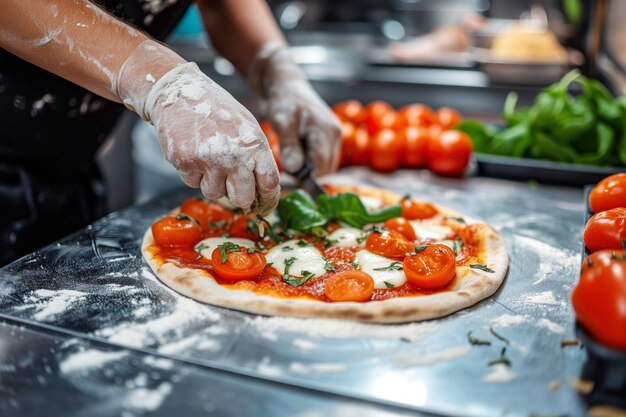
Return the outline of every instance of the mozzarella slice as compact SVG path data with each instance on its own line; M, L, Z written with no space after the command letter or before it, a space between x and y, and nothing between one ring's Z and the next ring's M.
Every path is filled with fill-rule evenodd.
M374 280L375 288L380 289L385 289L389 288L385 282L395 287L403 285L406 281L406 278L402 270L376 270L374 269L387 268L394 262L398 262L398 261L375 254L367 250L362 250L356 253L356 258L361 270L371 276Z
M255 248L255 243L251 240L243 238L219 237L210 237L212 238L207 238L199 242L194 248L198 248L200 245L204 245L204 248L199 252L202 256L208 259L211 259L212 252L220 245L226 242L229 242L241 246L249 248Z
M383 205L383 201L379 198L367 196L360 196L359 198L364 205L367 211L374 211L380 209Z
M310 272L316 277L323 275L327 272L325 268L326 261L319 250L312 246L298 246L298 240L289 240L278 245L269 250L266 256L267 262L272 263L272 267L281 274L285 274L285 261L291 258L295 258L289 269L289 275L298 276L304 276L303 271Z
M333 246L344 247L350 247L359 246L363 245L363 241L359 242L359 239L362 239L365 235L363 230L351 227L343 227L337 229L327 236L327 239L337 243L332 243Z
M449 227L438 224L431 221L411 220L410 223L413 228L418 239L425 239L444 240L452 235L455 232Z

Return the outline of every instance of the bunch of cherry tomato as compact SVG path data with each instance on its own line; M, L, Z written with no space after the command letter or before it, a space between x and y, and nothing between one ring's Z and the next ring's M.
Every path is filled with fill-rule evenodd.
M428 168L439 175L458 176L464 173L470 159L473 149L471 139L464 133L452 129L462 121L461 114L451 107L443 107L436 111L423 104L411 104L397 110L384 101L373 101L365 106L355 100L349 100L333 105L333 111L340 121L342 130L341 166L364 165L381 172L392 172L402 167L411 168ZM268 140L276 162L281 170L279 138L268 121L262 121L261 126Z
M396 110L385 101L374 101L364 106L356 100L349 100L333 105L333 111L342 124L342 153L341 162L342 166L355 165L369 165L372 169L382 172L392 172L402 167L413 168L428 168L437 174L455 176L461 175L467 167L472 151L472 140L463 132L452 130L462 120L461 115L454 109L445 106L436 111L423 104L411 104Z
M626 350L626 173L620 173L608 177L598 183L589 195L589 205L594 214L587 223L583 235L584 246L593 253L583 261L580 280L572 294L573 305L579 321L598 341L614 349Z

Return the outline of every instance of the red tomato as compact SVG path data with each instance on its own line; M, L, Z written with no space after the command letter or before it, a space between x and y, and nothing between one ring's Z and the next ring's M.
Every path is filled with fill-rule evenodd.
M366 115L366 111L363 105L359 101L355 100L349 100L342 102L338 103L333 106L333 110L336 115L340 120L344 121L348 121L355 124L359 124L364 122Z
M232 224L229 231L229 235L233 237L246 238L254 241L258 240L259 236L258 226L254 221L254 216L250 215L246 216L245 215L237 218Z
M597 184L595 188L591 192L589 196L589 202L591 210L595 213L619 207L626 207L626 173L618 173L605 178Z
M369 156L370 166L375 170L383 172L390 172L399 169L402 150L402 144L400 139L392 129L382 129L372 138L369 149Z
M623 248L622 242L626 237L626 208L617 208L605 211L596 214L590 218L584 230L583 239L586 247L592 252L604 249L612 249L617 250Z
M202 229L207 230L209 227L209 222L220 222L225 221L227 222L231 220L233 216L232 212L220 205L215 203L211 203L201 198L190 198L185 200L181 206L181 213L189 215L199 222Z
M346 155L347 160L350 165L367 165L368 161L369 147L370 138L367 129L364 127L357 127L354 134L353 142L353 146L350 153Z
M260 125L262 129L268 140L271 151L278 167L279 171L282 171L282 166L280 158L280 142L279 138L277 134L273 129L269 121L263 121Z
M441 175L458 176L462 174L467 166L472 152L472 143L469 137L463 132L450 130L452 131L445 131L438 137L431 137L428 142L427 151L428 166L434 172Z
M601 250L592 254L583 262L580 280L572 293L573 306L579 321L598 341L612 348L620 350L626 350L626 257L624 251Z
M392 258L403 258L414 250L414 246L408 241L404 235L394 230L386 230L381 232L371 232L367 237L365 243L366 249L373 253Z
M403 165L413 168L425 166L427 153L427 144L430 137L428 129L424 127L408 126L400 130L398 134L403 145L402 158Z
M402 217L397 218L393 218L388 220L384 223L384 227L390 230L394 230L401 234L410 241L413 241L417 239L415 232L409 221Z
M403 262L403 269L408 281L413 285L419 288L431 289L440 288L448 284L456 276L456 256L452 249L445 245L439 244L433 244L414 255L407 256Z
M370 103L366 106L366 113L365 122L367 126L369 135L372 135L378 131L383 124L383 120L387 114L395 113L394 109L388 103L378 100L380 101L374 101ZM389 124L391 119L384 123Z
M401 201L402 213L402 217L403 217L409 220L424 219L430 218L439 213L434 206L428 203L417 201L409 198L405 198Z
M452 129L462 121L462 117L459 112L452 108L448 107L440 107L437 112L437 121L444 131L445 130Z
M263 271L267 262L265 256L261 253L257 251L249 253L247 248L232 244L232 246L225 246L221 245L212 251L211 259L214 272L222 279L234 282L244 280L253 280L259 276ZM222 249L226 255L225 262L222 256Z
M160 246L193 246L201 239L202 233L202 229L196 220L185 214L179 214L172 216L168 216L157 221L151 227L152 233L156 244Z
M440 136L443 131L442 127L438 124L434 124L428 127L428 133L430 138L437 138Z
M430 126L435 119L435 115L430 107L423 104L413 104L405 106L398 111L399 115L403 120L403 123L407 126Z
M348 155L353 154L355 147L355 138L356 128L354 124L348 121L341 121L341 135L342 143L340 161L340 166L344 166L348 164Z
M357 270L346 270L333 275L326 280L324 292L329 299L334 302L361 302L368 301L372 296L374 289L374 281L371 276L364 272Z

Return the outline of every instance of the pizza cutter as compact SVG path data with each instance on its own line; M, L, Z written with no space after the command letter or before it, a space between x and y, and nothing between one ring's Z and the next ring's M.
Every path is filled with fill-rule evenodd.
M310 194L313 199L316 199L319 195L327 193L322 187L315 179L312 174L313 168L310 162L305 159L305 161L300 169L296 172L290 174L295 177L298 182L299 186L305 191Z

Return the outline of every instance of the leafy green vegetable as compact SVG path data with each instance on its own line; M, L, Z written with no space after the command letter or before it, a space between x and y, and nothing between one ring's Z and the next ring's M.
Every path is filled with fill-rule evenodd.
M324 194L318 196L317 201L319 211L329 219L334 219L342 222L357 228L361 228L368 224L384 222L384 221L401 215L401 207L398 205L391 206L375 212L368 212L361 200L355 193L343 193L337 195L331 196Z
M533 158L580 164L604 166L626 166L626 98L615 99L611 94L599 81L586 78L575 70L567 74L558 82L546 88L538 94L532 106L525 108L516 108L518 97L515 92L511 92L504 101L503 118L508 125L505 129L494 130L475 120L466 120L455 128L471 136L475 152L524 158ZM575 95L571 94L570 90L580 92Z
M368 212L358 196L352 193L347 193L330 196L323 194L317 198L317 206L308 194L301 190L297 190L280 200L278 207L278 214L282 223L286 228L298 231L314 231L324 225L331 220L336 220L361 229L368 224L381 222L401 215L401 207L397 205L391 206L375 212Z
M318 211L312 198L305 192L301 190L297 190L280 200L277 211L282 223L286 228L301 231L326 224L329 219Z

